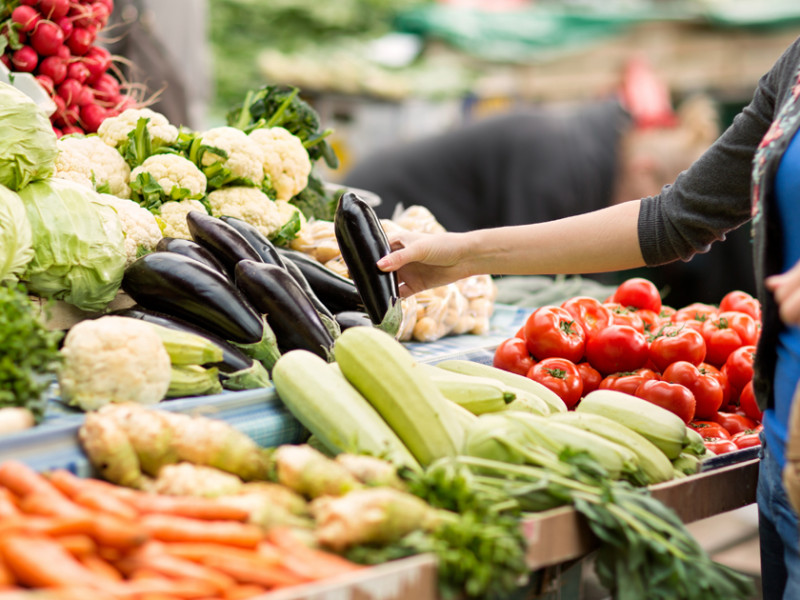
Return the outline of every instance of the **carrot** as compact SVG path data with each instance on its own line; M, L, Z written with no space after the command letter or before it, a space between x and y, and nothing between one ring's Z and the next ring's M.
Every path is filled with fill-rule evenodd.
M143 493L130 498L131 504L142 513L149 514L168 514L190 518L206 520L224 520L247 521L250 512L240 507L227 505L212 498L185 496L171 496Z
M288 527L276 527L269 530L267 537L268 542L280 550L284 565L290 570L300 575L314 579L322 579L362 569L363 567L332 553L310 547L302 542ZM263 543L259 550L265 550Z
M122 519L132 521L136 520L140 514L131 505L120 499L103 491L92 489L87 489L78 493L72 498L75 503L88 509L103 512Z
M39 490L22 496L20 502L20 508L24 513L45 516L52 516L75 517L87 514L87 510L79 506L56 489L52 488Z
M280 556L266 557L252 549L240 548L222 544L210 543L176 542L174 543L163 543L163 549L167 554L196 562L203 562L206 558L217 556L239 558L245 561L256 561L268 568L280 565Z
M148 576L130 580L126 582L127 591L138 598L144 595L161 594L175 598L192 599L197 599L216 596L216 591L213 585L201 581L190 579L176 579L160 576Z
M225 590L222 597L226 600L244 600L261 595L267 592L267 588L263 586L255 584L237 584Z
M49 482L27 464L17 460L10 459L0 463L0 486L4 486L19 497L25 496L34 492L52 492L54 488Z
M55 541L44 537L19 534L6 534L0 540L0 554L17 581L24 585L32 587L51 587L88 586L101 589L106 582L87 569Z
M20 515L21 512L18 507L16 498L10 490L4 487L0 487L0 520Z
M65 469L54 469L45 475L48 480L58 489L68 497L73 498L82 492L89 490L92 491L102 492L120 499L125 500L142 492L127 488L98 479L92 478L82 478Z
M255 548L263 537L262 530L256 525L234 521L207 521L171 515L153 514L143 516L140 521L141 528L155 539L171 542L210 542L242 547Z
M85 534L69 534L60 536L52 537L58 544L73 556L80 559L83 556L96 554L97 546L94 540L89 536Z
M0 586L11 586L15 584L16 580L12 572L6 564L4 560L0 556Z
M269 589L287 587L310 581L278 565L266 564L256 556L248 560L242 557L222 556L216 555L203 558L203 564L223 572L244 584L255 584L263 586Z
M134 558L134 563L139 567L144 567L168 577L179 579L183 578L196 580L207 584L213 587L218 594L236 583L232 578L214 569L196 563L189 560L170 555L161 550L157 549L153 551L145 551L137 552Z
M149 537L147 531L134 521L129 521L104 513L94 513L92 524L91 535L98 544L124 550L136 547L146 542Z
M78 560L91 572L109 581L123 581L122 574L113 565L96 554L86 554L78 557Z

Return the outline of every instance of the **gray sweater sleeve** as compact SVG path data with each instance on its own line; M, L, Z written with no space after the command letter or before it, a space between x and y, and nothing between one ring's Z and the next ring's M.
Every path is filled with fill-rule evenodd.
M647 266L661 265L678 259L687 261L696 253L706 252L714 241L725 240L725 234L747 222L751 216L750 188L752 160L758 146L771 124L792 72L797 68L800 45L799 39L786 51L769 72L761 78L752 100L733 121L731 125L713 145L687 170L680 174L673 184L664 187L659 195L642 199L638 222L639 244Z

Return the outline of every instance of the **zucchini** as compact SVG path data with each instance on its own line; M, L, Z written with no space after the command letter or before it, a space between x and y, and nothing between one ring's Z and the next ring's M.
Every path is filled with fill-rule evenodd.
M329 364L313 353L305 350L293 350L282 355L275 364L272 375L277 394L290 411L319 441L328 452L366 454L384 458L399 466L405 466L419 471L420 465L400 439L373 407L345 378L335 364Z
M446 399L407 349L389 334L377 328L355 327L343 331L334 344L334 357L344 375L377 411L395 432L423 467L437 459L454 455L460 450L463 439L463 426L453 417Z

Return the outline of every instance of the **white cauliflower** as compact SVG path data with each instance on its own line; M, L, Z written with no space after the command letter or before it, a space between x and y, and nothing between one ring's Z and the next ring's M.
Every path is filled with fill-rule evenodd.
M193 210L197 210L207 213L206 209L200 201L193 199L187 199L180 201L175 201L165 202L160 208L160 214L162 233L164 237L180 238L185 239L192 239L188 226L186 215Z
M269 175L272 186L276 192L276 199L287 201L303 190L308 185L308 177L311 172L312 164L307 151L298 137L281 127L255 129L248 136L257 142L262 148L265 154L263 166L265 174Z
M184 197L197 198L202 197L205 193L207 181L205 175L196 165L186 158L180 155L167 153L153 155L146 159L143 163L132 170L130 176L130 181L136 193L143 194L144 190L138 189L135 183L140 174L149 174L161 187L165 197L162 201L169 198L178 199Z
M215 188L238 179L245 180L259 187L264 178L264 153L260 145L241 130L227 125L206 130L202 135L201 144L224 150L227 154L227 158L208 150L202 155L201 163L204 169L217 163L229 170L230 174L221 178L210 177Z
M128 184L130 173L130 168L118 151L104 142L101 138L95 135L87 136L66 136L57 141L58 154L56 158L56 166L55 177L67 179L93 189L106 191L120 198L129 198L131 190Z
M149 324L137 319L119 316L104 316L94 320L88 319L79 322L70 329L65 338L62 350L63 362L57 375L62 399L86 411L95 410L111 402L135 402L141 404L155 404L163 399L169 387L172 369L170 358L158 334Z
M280 229L285 222L284 217L277 202L272 200L258 188L242 186L233 186L211 191L207 197L213 217L228 216L237 218L253 225L264 235L268 237Z
M127 258L126 265L131 263L136 259L140 249L149 252L154 250L162 236L161 230L154 215L134 201L120 198L109 194L99 194L102 202L110 206L116 211L121 223L123 232L125 236L124 245Z
M146 125L153 147L168 145L174 143L178 137L178 129L170 123L164 115L147 108L131 108L125 110L117 116L106 118L100 125L97 132L100 138L107 144L115 148L127 142L129 132L134 131L140 118L145 118L149 119Z

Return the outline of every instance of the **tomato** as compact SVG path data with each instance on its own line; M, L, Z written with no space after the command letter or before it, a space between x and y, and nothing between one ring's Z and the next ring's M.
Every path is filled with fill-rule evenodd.
M748 429L756 429L759 424L749 417L735 413L720 411L713 417L712 420L722 425L732 435Z
M733 351L742 346L754 344L756 337L756 324L754 319L745 313L730 311L719 313L716 317L710 318L704 322L701 331L706 343L706 361L716 366L722 366Z
M695 409L694 418L702 420L711 419L721 407L723 399L723 391L720 382L712 375L705 373L695 365L686 361L678 361L668 366L662 374L662 380L672 383L678 383L688 388L695 397Z
M731 439L723 438L704 438L704 444L708 450L717 455L723 454L735 451L739 449Z
M671 306L662 304L661 310L658 312L660 318L664 321L671 321L673 316L676 312L675 308Z
M739 290L735 290L728 293L721 299L719 309L721 311L734 311L743 312L749 315L758 321L761 317L761 309L759 301L749 293Z
M525 327L524 323L517 331L514 336L515 337L524 340L525 338L524 331Z
M705 342L703 336L692 328L672 325L664 327L651 337L649 348L649 357L661 373L671 364L680 361L685 361L697 366L704 361L706 351Z
M493 366L500 369L525 376L535 362L528 351L525 341L517 337L513 337L505 340L499 344L495 351L493 359Z
M535 364L527 374L529 378L546 386L560 397L569 409L575 406L581 398L583 391L583 385L580 373L573 362L565 358L552 357L546 358Z
M696 321L703 322L719 313L719 309L711 304L696 302L676 310L671 317L673 322Z
M584 396L590 392L598 388L603 378L601 374L595 369L586 360L577 364L576 366L581 376L583 384L583 394Z
M692 393L686 386L661 380L648 380L641 383L637 389L635 395L664 408L677 415L687 424L694 418L696 401Z
M612 324L591 335L586 343L585 356L589 363L603 375L624 371L633 371L643 366L648 361L648 343L644 334L627 325Z
M654 283L644 278L635 277L622 282L616 289L612 297L612 301L627 307L650 310L656 313L660 311L662 304L660 293Z
M738 348L729 355L721 369L726 375L733 389L738 393L743 389L746 384L752 380L753 374L753 365L756 349L755 345L746 345Z
M612 319L610 311L598 300L592 297L584 296L575 296L564 301L560 306L568 311L573 317L582 327L587 338L592 333L610 324Z
M719 381L723 392L723 399L721 409L725 410L729 403L731 398L731 387L726 374L716 367L708 363L705 362L698 365L699 370L705 374L712 376Z
M635 395L636 390L643 381L650 380L658 380L659 376L655 371L645 368L641 368L631 372L624 372L614 373L607 376L600 382L599 389L609 389L619 391L633 395Z
M761 422L763 416L762 412L758 406L756 400L754 393L752 379L743 387L739 397L739 406L741 411L748 417L757 422Z
M640 332L644 334L644 322L636 310L614 302L608 302L603 304L611 313L612 320L611 324L623 324L628 325Z
M642 320L644 327L644 333L652 333L656 331L661 327L663 320L658 313L648 309L637 309L633 312Z
M745 430L732 436L732 440L736 445L738 449L741 449L761 445L760 434L758 431L752 430Z
M700 433L703 438L725 438L730 439L731 435L722 425L716 422L707 420L693 420L688 423L689 427Z
M547 305L536 309L528 318L525 324L525 339L528 350L533 357L538 360L553 357L565 358L575 363L579 362L584 355L585 341L585 334L581 326L577 324L573 316L566 310L560 307Z

